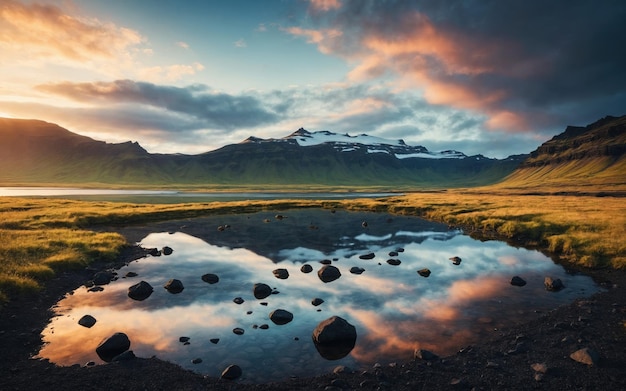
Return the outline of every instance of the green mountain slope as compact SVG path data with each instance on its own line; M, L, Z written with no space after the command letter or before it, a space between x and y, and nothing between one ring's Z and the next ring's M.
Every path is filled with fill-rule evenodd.
M614 117L609 116L585 127L569 127L562 133L543 144L528 157L519 167L497 186L512 188L550 188L566 191L573 189L585 191L616 190L626 190L626 116Z

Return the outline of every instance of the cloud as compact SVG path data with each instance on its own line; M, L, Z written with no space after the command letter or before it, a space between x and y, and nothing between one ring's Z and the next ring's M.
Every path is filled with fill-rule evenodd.
M182 41L178 41L177 43L176 41L176 45L184 49L186 49L186 50L190 48L189 44L185 42Z
M187 76L193 75L200 71L204 70L206 68L201 64L197 62L190 65L184 64L178 64L166 66L158 66L143 68L138 71L138 75L141 80L158 82L172 82L180 80Z
M341 8L341 1L339 0L310 0L310 6L312 10L317 11L328 11L337 9Z
M587 123L607 114L624 114L609 111L626 108L626 96L622 88L626 83L626 52L615 49L615 38L626 35L626 3L617 0L603 3L601 7L587 1L555 2L531 1L510 3L475 1L459 3L391 0L386 2L364 1L344 1L337 7L324 6L331 2L311 1L310 6L319 12L310 21L313 26L285 28L285 32L306 39L323 53L342 57L352 68L347 80L357 84L392 79L398 88L419 91L429 104L464 110L487 117L483 128L500 132L539 132L569 123Z
M111 23L105 23L93 18L85 18L69 15L56 6L36 3L26 4L13 0L4 0L0 5L0 43L5 59L10 56L18 61L22 58L31 61L44 58L55 58L73 62L91 61L95 59L109 59L119 58L121 53L127 53L131 48L146 41L137 31L123 27L119 27Z
M243 48L247 47L247 45L246 41L242 38L240 38L240 39L234 42L234 46L238 48Z
M145 82L138 82L130 80L117 80L112 82L74 83L68 82L40 85L36 88L40 91L59 95L77 102L91 102L95 104L113 105L118 104L137 104L159 109L164 109L174 114L188 116L202 123L205 127L221 129L235 129L239 127L252 127L275 122L278 118L276 114L266 108L262 102L251 96L242 95L238 96L210 91L205 85L193 85L186 87L163 86Z

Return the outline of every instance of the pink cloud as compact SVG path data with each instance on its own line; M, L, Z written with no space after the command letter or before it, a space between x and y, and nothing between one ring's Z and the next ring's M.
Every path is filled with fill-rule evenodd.
M313 10L318 11L326 11L335 10L341 8L341 1L339 0L310 0L310 6Z
M12 0L4 0L0 6L0 47L8 51L13 51L17 54L40 58L58 57L73 61L88 61L94 57L103 58L114 58L132 46L142 43L145 39L136 31L109 23L104 23L96 19L73 16L65 13L59 8L53 5L27 4Z

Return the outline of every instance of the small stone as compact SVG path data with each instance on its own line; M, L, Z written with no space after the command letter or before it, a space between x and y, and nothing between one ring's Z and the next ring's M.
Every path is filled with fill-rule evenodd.
M233 299L233 302L237 304L241 304L245 302L245 300L244 299L240 297L237 297Z
M544 363L535 363L531 365L531 368L536 372L543 374L547 373L548 369L547 365Z
M358 275L362 274L365 270L364 268L354 266L350 269L350 273Z
M325 265L329 265L332 264L332 261L328 259L323 259L325 260L321 260L320 263Z
M451 260L454 265L460 265L462 261L461 257L455 256L448 259Z
M289 277L289 273L287 269L281 268L273 270L273 272L274 276L279 279L286 279Z
M417 271L417 272L420 276L424 277L428 277L431 273L431 272L428 268L424 268Z
M526 285L526 281L520 277L518 276L513 276L510 282L511 285L521 287Z
M570 354L570 358L578 362L589 365L597 366L600 360L600 356L599 353L592 349L586 347L576 351Z
M293 319L293 314L283 309L277 309L273 311L272 311L269 316L271 321L276 324L279 325L283 325L288 323L292 321Z
M308 264L304 264L300 269L302 273L309 273L313 271L313 270L312 266Z
M237 365L232 365L228 366L223 372L222 371L221 378L229 380L234 380L238 378L242 375L242 369Z
M233 331L234 334L239 335L243 335L245 331L243 330L245 329L239 328L234 328Z
M215 275L217 274L208 273L203 275L202 275L201 279L205 282L210 284L214 284L218 282L219 282L219 276Z
M391 257L396 257L398 256L398 252L394 251L392 251L387 254Z
M194 364L198 364L202 363L202 359L200 358L194 358L191 362Z
M259 326L259 329L265 330L269 329L269 325L267 324L263 324Z
M435 354L427 350L423 349L416 349L414 352L414 357L415 359L419 359L427 361L431 361L440 358Z
M544 282L545 288L549 291L554 291L554 292L562 290L562 289L566 287L564 285L560 279L554 279L554 280L550 277L545 277Z
M135 272L130 271L126 273L125 276L125 277L129 278L136 277L139 275Z
M253 293L255 298L258 299L262 299L266 298L272 294L272 289L269 285L262 283L256 283L253 288Z
M375 254L373 253L369 253L361 255L358 257L363 260L369 260L375 258Z
M162 248L162 254L168 256L166 255L171 255L173 253L173 249L167 246L166 246Z
M496 369L500 367L501 366L497 363L493 361L488 361L486 365L486 368Z
M330 265L323 265L318 272L318 277L325 283L331 282L336 280L341 277L341 273L337 267Z
M396 266L401 264L401 261L397 259L388 259L387 262L389 265Z
M88 292L100 292L104 290L104 288L100 286L95 286L90 288L89 287Z
M209 340L211 343L216 344L219 342L219 338L213 338Z
M131 299L139 301L145 300L147 298L153 293L153 288L150 284L145 281L142 281L137 284L133 285L128 288L128 295Z
M313 306L318 306L322 304L323 302L324 304L324 300L320 298L314 298L311 303L312 303Z
M177 294L183 291L184 287L181 281L177 279L170 279L164 286L164 287L168 292L173 294Z
M188 342L190 341L190 337L182 336L180 337L179 338L179 342L184 343Z
M79 319L78 324L82 326L87 328L91 328L96 323L96 319L93 316L89 315L85 315Z

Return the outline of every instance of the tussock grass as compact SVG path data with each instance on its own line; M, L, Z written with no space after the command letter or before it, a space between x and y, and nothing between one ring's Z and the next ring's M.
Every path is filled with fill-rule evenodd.
M123 237L113 232L94 232L94 226L100 231L106 231L106 227L197 217L211 214L250 213L262 210L279 210L318 207L381 212L416 216L463 227L474 236L497 238L539 247L556 255L569 262L589 267L626 268L626 205L624 198L563 195L524 195L506 192L496 188L482 188L469 190L439 191L414 193L382 199L246 201L176 204L137 204L77 201L58 199L16 198L0 197L0 302L9 300L13 295L36 293L44 281L54 276L56 272L81 268L96 260L113 261L127 243Z

